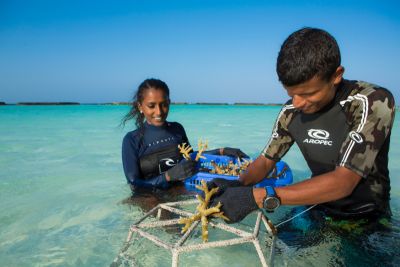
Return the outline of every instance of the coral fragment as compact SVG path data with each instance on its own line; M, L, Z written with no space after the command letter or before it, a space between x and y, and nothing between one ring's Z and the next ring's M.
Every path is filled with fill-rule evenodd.
M218 191L218 187L213 189L209 190L205 181L201 179L201 186L197 185L196 188L197 188L205 193L205 197L204 199L199 195L196 196L199 201L199 205L195 209L199 212L188 218L180 218L179 223L181 224L185 224L181 232L184 233L188 230L192 223L196 221L201 220L202 230L202 238L203 242L208 242L208 218L209 216L221 218L225 220L230 220L222 214L224 213L220 211L221 203L218 203L216 206L208 208L209 203L212 196Z

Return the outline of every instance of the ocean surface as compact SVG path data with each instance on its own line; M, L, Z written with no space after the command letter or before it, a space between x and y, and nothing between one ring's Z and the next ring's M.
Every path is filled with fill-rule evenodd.
M134 128L133 123L123 128L119 127L120 120L128 110L127 106L82 105L78 106L0 106L0 266L109 266L123 245L131 224L157 203L194 198L178 190L131 197L131 192L126 183L121 164L121 141L126 132ZM396 116L391 141L389 168L391 175L391 204L393 215L391 219L380 223L376 228L364 230L352 225L344 227L314 220L313 213L308 212L278 229L279 233L275 256L275 266L398 266L400 262L400 143L399 113ZM210 148L230 146L240 148L252 157L257 157L267 141L280 107L266 106L234 106L172 105L168 121L179 121L185 128L192 145L196 148L198 139L208 140ZM252 245L237 245L227 248L211 249L184 254L180 259L180 266L260 266L257 255ZM136 266L171 266L171 253L135 235L130 252ZM310 172L297 147L293 147L284 159L291 167L297 182L310 176ZM283 207L270 217L275 224L299 212L302 207ZM167 240L175 240L180 237L180 227L159 230L156 235ZM269 244L264 231L259 234L267 257ZM254 216L249 215L239 227L250 227L254 222ZM210 239L224 236L218 233ZM192 238L200 240L199 233Z

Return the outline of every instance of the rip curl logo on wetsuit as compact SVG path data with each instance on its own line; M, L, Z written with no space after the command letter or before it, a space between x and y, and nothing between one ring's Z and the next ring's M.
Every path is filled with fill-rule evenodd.
M173 159L169 158L163 158L165 159L161 159L161 162L167 166L170 166L171 167L176 165L175 161Z
M168 158L164 158L159 161L159 170L160 174L163 173L169 169L177 164L177 160L175 163L174 159Z
M308 136L312 138L307 138L303 140L303 143L315 144L320 145L332 146L332 141L330 140L328 140L330 135L328 131L320 129L309 129L307 132Z

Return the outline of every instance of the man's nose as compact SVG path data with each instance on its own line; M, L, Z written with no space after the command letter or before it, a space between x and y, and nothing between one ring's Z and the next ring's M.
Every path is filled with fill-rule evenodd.
M293 106L297 109L302 109L300 108L304 107L305 103L306 103L305 99L297 95L294 95L292 98L292 102Z

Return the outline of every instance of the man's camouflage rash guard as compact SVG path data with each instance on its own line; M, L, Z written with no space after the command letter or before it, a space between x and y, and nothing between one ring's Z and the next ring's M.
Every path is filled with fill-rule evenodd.
M361 180L350 196L345 198L320 205L331 215L345 216L349 217L376 214L390 214L389 202L390 184L388 165L388 157L391 129L394 121L395 107L393 96L388 90L372 84L356 81L343 80L338 87L333 101L317 113L311 114L305 114L295 109L291 101L287 102L279 113L270 139L262 153L265 157L278 162L286 153L295 141L298 145L312 172L313 177L333 170L338 166L346 167L361 176Z

